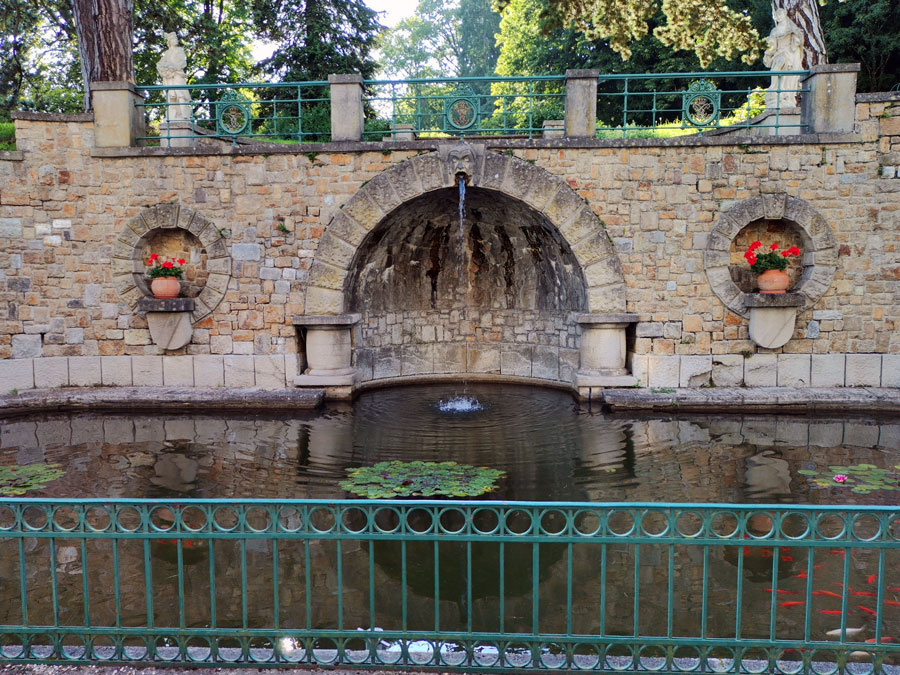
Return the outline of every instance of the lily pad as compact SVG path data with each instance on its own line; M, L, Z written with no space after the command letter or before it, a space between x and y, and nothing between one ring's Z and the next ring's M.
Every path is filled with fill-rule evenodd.
M415 461L411 462L395 461L383 461L372 466L348 469L348 478L339 484L342 488L357 495L371 499L407 497L432 497L436 496L469 497L480 495L497 489L496 481L506 474L500 470L461 464L452 461L442 462Z
M0 495L9 496L20 496L31 490L41 489L51 482L63 476L65 472L60 469L60 465L55 463L45 464L38 463L29 465L14 465L0 466Z
M900 465L896 466L894 471L869 464L854 464L847 466L832 465L822 470L801 469L797 473L810 477L810 481L813 485L824 488L835 487L844 487L857 494L867 494L876 490L900 491ZM843 480L835 480L836 476L844 476Z

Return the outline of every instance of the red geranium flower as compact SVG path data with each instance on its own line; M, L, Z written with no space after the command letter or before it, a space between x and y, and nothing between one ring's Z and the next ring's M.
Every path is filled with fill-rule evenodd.
M173 267L173 263L170 261L166 261L162 263L162 267L169 269Z
M750 246L750 251L754 251L758 248L762 246L762 243L759 241L754 241Z
M769 246L770 250L776 250L779 248L779 244L775 243L774 243Z
M159 257L159 255L154 253L152 255L151 253L150 260L151 262L157 260Z
M183 259L178 259L177 262L180 265L184 265L186 261Z

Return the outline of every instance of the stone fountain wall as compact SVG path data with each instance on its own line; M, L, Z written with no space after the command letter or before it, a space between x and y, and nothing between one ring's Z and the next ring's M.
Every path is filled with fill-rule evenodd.
M7 389L92 384L288 386L305 363L293 316L349 312L344 286L360 244L390 213L451 183L422 181L447 170L434 141L310 146L301 153L290 147L94 148L92 117L20 113L16 122L17 152L0 153L0 376ZM640 318L627 343L632 369L643 385L662 387L685 385L900 386L900 228L898 224L900 98L888 95L858 97L855 133L765 138L724 137L612 141L562 139L530 142L488 139L475 187L502 193L505 205L521 202L551 223L545 226L571 248L584 279L588 312L632 312ZM358 367L374 376L378 349L424 351L437 371L436 349L457 349L453 370L473 360L489 375L526 369L522 359L545 363L564 381L577 369L578 328L570 321L579 303L560 304L552 316L539 306L494 307L494 300L461 308L400 307L365 317L354 336ZM152 343L145 316L134 309L132 291L118 280L129 276L143 221L149 229L191 229L176 214L191 212L205 224L193 279L204 279L210 313L194 321L190 343L167 353ZM760 349L748 337L748 318L733 305L742 291L730 274L732 244L741 228L780 221L805 233L801 276L804 298L790 342L775 350ZM520 349L531 352L529 357L506 356ZM492 349L485 360L477 350Z

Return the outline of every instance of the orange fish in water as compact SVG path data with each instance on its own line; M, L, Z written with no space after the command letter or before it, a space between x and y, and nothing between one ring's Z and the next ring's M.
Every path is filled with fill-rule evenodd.
M895 642L896 640L895 638L891 637L884 636L881 638L881 642ZM876 643L876 638L870 638L866 640L866 643Z
M877 579L877 575L876 574L872 574L867 578L867 582L870 584L874 584L875 583Z
M896 606L900 607L900 601L886 600L885 600L883 604L890 606Z
M795 600L797 601L785 601L778 604L782 607L791 607L795 606L804 605L806 601L801 601Z
M808 578L808 575L805 573L801 573L797 575L796 574L796 578Z
M845 555L845 551L844 550L836 549L837 550L833 550L829 551L830 554L841 555Z
M823 590L821 591L813 591L812 595L825 596L832 597L840 599L844 596L838 594L831 591Z
M793 562L793 557L789 555L781 555L781 560L785 562Z
M824 610L819 610L819 614L820 613L828 615L841 615L843 611L839 610L828 610L822 609Z
M818 564L813 566L813 569L820 569L824 567L824 564Z
M864 606L858 604L858 608L868 613L873 615L877 615L876 611Z
M794 591L782 589L776 589L775 593L782 594L799 594L799 592L798 591ZM770 593L774 590L771 588L765 588L766 592Z
M852 591L852 595L857 596L866 596L875 597L877 594L873 592L857 591Z
M896 592L900 592L900 587L888 587L887 591L888 590Z

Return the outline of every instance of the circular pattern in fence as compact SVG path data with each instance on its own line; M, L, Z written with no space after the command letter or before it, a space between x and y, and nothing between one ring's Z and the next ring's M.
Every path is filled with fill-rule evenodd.
M114 287L122 300L134 311L140 298L152 296L146 274L147 266L144 256L148 243L163 234L177 230L183 231L185 237L196 238L202 248L202 253L196 264L203 265L202 274L206 276L202 289L194 299L192 322L195 323L211 313L224 298L232 275L232 260L225 241L215 224L188 208L173 204L162 204L144 209L124 224L113 246L112 259L112 279Z
M734 281L730 272L732 242L745 227L755 222L765 220L782 220L797 227L803 242L802 272L799 283L790 291L804 296L804 303L799 311L810 309L830 287L837 269L838 257L836 241L831 227L822 215L804 200L786 195L772 195L768 194L740 201L723 214L708 236L704 259L705 272L712 291L730 311L745 318L749 316L749 309L746 305L748 296Z

